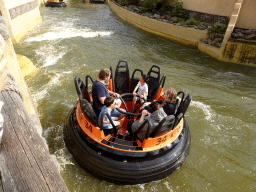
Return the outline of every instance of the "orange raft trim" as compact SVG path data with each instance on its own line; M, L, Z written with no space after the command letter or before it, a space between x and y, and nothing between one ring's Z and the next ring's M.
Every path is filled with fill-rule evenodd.
M143 151L152 151L160 149L170 144L176 140L182 132L184 124L184 119L182 118L176 127L172 130L168 132L157 137L145 139L142 143L138 140L137 141L139 146L143 147ZM103 131L98 127L93 125L90 120L88 120L84 114L82 112L80 105L78 101L76 112L77 122L78 120L79 125L84 133L85 133L91 138L95 141L107 147L111 148L113 148L109 146L102 143L102 140L106 138ZM125 150L116 148L115 149L120 151L135 152L141 152L139 151Z

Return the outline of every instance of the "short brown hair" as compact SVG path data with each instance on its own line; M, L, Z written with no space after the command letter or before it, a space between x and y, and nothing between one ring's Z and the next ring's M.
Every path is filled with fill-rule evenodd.
M103 79L102 80L111 75L109 74L111 73L109 69L107 68L102 69L99 73L99 79Z
M104 101L104 103L108 108L114 101L114 97L110 96L108 97L106 97Z

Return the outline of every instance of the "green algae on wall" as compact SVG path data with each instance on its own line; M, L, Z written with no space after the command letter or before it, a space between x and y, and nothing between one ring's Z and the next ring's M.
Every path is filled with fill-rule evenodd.
M230 62L234 62L239 63L256 65L256 45L254 44L235 42L228 42L223 53L223 59Z

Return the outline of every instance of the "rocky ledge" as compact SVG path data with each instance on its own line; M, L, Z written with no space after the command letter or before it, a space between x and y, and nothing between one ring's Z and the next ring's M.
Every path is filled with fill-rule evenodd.
M120 4L116 3L118 5L132 12L148 17L152 19L156 19L156 20L172 24L179 26L187 27L196 29L201 30L208 30L206 29L211 28L212 24L211 23L203 22L202 22L198 25L192 24L197 22L194 20L196 19L192 19L188 22L184 22L186 21L181 22L178 17L171 17L170 15L161 13L155 13L155 14L148 12L144 12L143 10L144 8L140 6L131 5L121 6Z
M224 34L218 33L211 33L208 38L201 38L200 41L206 44L208 44L214 46L218 48L220 48L224 37Z
M196 29L201 30L205 30L210 31L214 27L214 23L216 24L218 21L218 26L219 28L223 28L228 21L228 17L214 15L206 14L198 12L186 10L184 9L184 13L189 15L191 19L185 20L187 21L179 19L181 18L171 16L166 13L161 12L161 13L156 11L156 13L154 14L149 12L145 12L143 7L142 6L130 5L121 6L118 2L119 1L112 1L115 3L119 6L123 7L123 8L135 13L160 21L168 23L179 26L187 27ZM256 29L250 29L252 30L247 29L235 28L232 34L230 39L234 40L234 39L255 41L256 39ZM208 33L208 37L206 38L201 38L200 41L206 44L207 44L220 48L225 34L224 33L226 32L219 33L213 32L209 34L209 31ZM198 22L199 21L194 18L200 19L201 21L202 22Z
M231 35L231 39L238 39L251 40L255 41L256 39L256 29L249 29L235 28L232 34Z

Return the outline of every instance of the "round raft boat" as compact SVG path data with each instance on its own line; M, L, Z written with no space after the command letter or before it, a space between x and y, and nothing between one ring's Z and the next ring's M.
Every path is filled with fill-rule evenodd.
M87 75L85 79L86 85L77 75L75 78L75 84L79 100L77 104L70 111L65 121L64 130L64 140L68 149L78 163L87 171L96 177L103 180L122 185L129 185L140 184L163 179L172 173L184 163L188 155L191 141L189 128L184 116L191 100L191 94L184 99L185 94L182 91L178 92L179 98L179 106L176 115L166 116L157 126L150 129L149 123L146 120L132 136L126 136L127 126L130 121L134 121L140 114L137 112L133 113L129 112L132 108L132 92L137 84L143 71L139 69L135 69L130 79L129 72L128 62L120 60L115 71L115 77L111 74L108 89L120 93L122 102L121 108L125 109L119 112L127 114L121 121L121 130L117 131L110 135L105 136L102 129L102 122L99 124L92 107L92 100L91 94L88 90L88 80L93 81L91 76ZM166 75L161 76L161 70L159 66L153 65L148 73L149 79L147 82L149 89L148 101L162 100L163 89ZM147 123L148 127L145 138L141 140L136 136ZM139 105L135 111L139 111ZM116 130L116 126L110 121ZM139 73L139 77L134 76Z
M46 4L44 5L47 7L65 7L68 5L62 0L47 0Z

